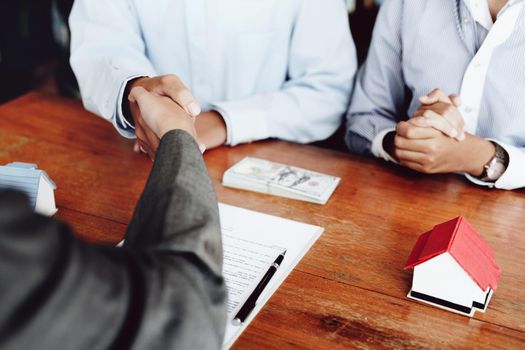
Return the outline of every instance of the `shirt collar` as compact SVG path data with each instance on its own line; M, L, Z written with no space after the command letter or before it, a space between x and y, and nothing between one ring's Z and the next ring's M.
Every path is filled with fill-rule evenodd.
M487 30L490 31L494 23L491 16L488 4L488 0L464 0L464 1L472 16L475 21L477 22ZM506 10L510 7L525 0L509 0L508 2L501 10L498 14L498 17Z
M490 31L494 23L493 22L490 13L487 0L464 0L467 7L473 19L487 30Z

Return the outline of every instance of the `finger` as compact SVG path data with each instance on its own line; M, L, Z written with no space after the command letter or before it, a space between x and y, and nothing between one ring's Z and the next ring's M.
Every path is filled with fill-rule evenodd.
M428 119L423 116L421 112L421 115L419 116L415 116L407 121L409 122L409 123L415 126L420 127L432 127L428 121Z
M148 148L149 148L147 140L143 130L139 127L137 127L136 130L137 140L137 144L138 142L140 152L147 154L148 152Z
M158 148L160 143L160 140L156 133L152 130L149 127L146 123L141 117L137 121L144 136L141 138L143 142L147 143L150 149L154 151L155 153Z
M140 146L141 142L141 141L145 139L145 136L142 128L141 125L137 124L135 128L135 134L137 138L137 142L138 142Z
M444 118L440 117L434 117L436 116L428 117L423 114L425 113L421 113L420 116L415 116L408 121L412 125L423 128L433 128L441 132L450 137L450 134L454 134L454 129ZM465 137L464 133L461 133L454 138L459 139L457 140L462 141Z
M399 163L410 162L417 163L421 165L423 165L427 156L426 154L419 152L396 148L395 153L396 158L401 162Z
M139 153L140 151L140 146L138 142L139 141L135 141L133 147L133 149L135 153Z
M418 117L422 117L424 112L427 109L423 108L425 106L421 106L423 107L418 108L414 113L411 119L410 120Z
M148 98L152 98L151 93L150 93L142 87L138 86L132 89L129 94L128 99L130 102L137 103L139 106L145 102Z
M455 94L451 94L450 96L449 94L449 98L454 106L456 107L460 107L462 103L461 97L459 95Z
M146 152L145 152L152 161L156 160L155 159L155 154L156 156L155 152L151 151L153 150L147 149L146 148Z
M448 96L440 89L434 89L433 91L426 95L420 97L419 100L421 104L428 105L433 104L438 102L451 103L451 102Z
M142 140L143 139L138 139L139 147L141 153L147 154L149 155L150 150L147 142Z
M160 143L160 142L159 138L154 134L150 132L145 133L147 134L148 144L151 150L156 153L157 149L158 150Z
M404 162L400 162L400 164L408 168L421 173L426 173L424 169L423 165L420 164L416 162L406 161Z
M139 146L139 150L143 153L148 153L148 141L144 131L140 125L137 125L135 131L137 137L137 141Z
M155 152L150 148L148 144L141 141L140 142L140 146L143 153L147 154L150 158L152 160L156 159L155 158Z
M432 148L433 139L411 139L405 138L398 135L394 138L395 150L402 150L421 153L426 154L430 153ZM442 132L435 131L440 134Z
M464 120L462 116L455 106L450 108L444 113L443 117L449 121L456 129L459 133L463 133L465 125Z
M427 124L435 129L440 131L449 137L456 138L459 134L458 130L454 126L449 119L446 118L431 110L426 110L423 114L423 118L426 119Z
M429 139L434 138L440 135L442 133L432 128L426 127L419 127L412 124L408 122L399 122L396 127L396 135L409 139Z
M463 118L459 112L455 107L451 107L441 114L442 119L445 119L452 127L451 134L444 132L447 135L461 141L465 139L464 131L465 125ZM431 113L426 111L423 115L427 118ZM454 133L454 129L457 133L456 136L450 136Z
M455 94L451 94L449 97L456 108L458 108L461 106L462 102L461 98L459 95ZM462 141L466 139L465 130L465 124L463 119L461 119L461 129L459 129L459 135L456 139L460 141Z
M437 116L440 118L430 122L432 125L444 133L448 136L455 138L461 141L464 139L464 121L458 110L450 104L445 104L441 102L436 103L436 104L428 106L421 106L414 114L414 118L425 117L431 119ZM443 122L438 119L443 119L447 121L451 128L449 128L446 124L443 127ZM419 120L418 124L421 126L426 122ZM452 130L456 130L456 136L451 136L455 132Z
M156 154L155 152L150 151L149 150L148 155L152 162L154 162Z
M195 98L188 88L184 85L180 79L174 75L169 75L162 78L162 83L160 86L160 94L168 96L186 111L190 115L194 117L198 116L201 112L201 109Z
M151 152L156 153L157 150L160 144L160 140L153 133L153 135L147 131L145 131L145 136L143 140L142 141L142 145L146 145L147 146L145 149L148 154Z

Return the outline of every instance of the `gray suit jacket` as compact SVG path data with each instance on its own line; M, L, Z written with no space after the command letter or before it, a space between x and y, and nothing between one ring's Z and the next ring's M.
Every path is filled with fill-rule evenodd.
M0 349L217 349L222 344L226 315L226 289L221 275L222 261L222 249L217 201L203 161L197 146L189 134L182 131L172 131L162 139L155 163L144 192L136 208L123 248L95 245L80 241L73 236L69 227L54 220L34 214L29 207L24 196L16 192L0 192Z

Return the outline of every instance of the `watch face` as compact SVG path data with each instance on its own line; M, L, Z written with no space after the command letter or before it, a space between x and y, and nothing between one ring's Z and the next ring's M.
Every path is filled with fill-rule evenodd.
M491 180L496 180L500 178L502 176L506 169L505 170L505 165L503 164L499 161L495 159L490 165L487 170L487 178Z

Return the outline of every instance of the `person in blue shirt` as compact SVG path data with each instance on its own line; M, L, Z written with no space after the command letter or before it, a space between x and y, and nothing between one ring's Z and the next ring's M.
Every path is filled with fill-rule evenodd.
M112 122L123 137L137 138L142 148L152 155L160 142L142 120L138 106L127 102L126 96L132 87L139 86L157 94L169 96L195 118L198 137L203 146L210 148L224 144L233 145L269 138L276 138L303 143L326 139L338 128L347 108L357 67L355 49L349 30L348 15L343 0L312 1L308 0L222 1L200 0L162 0L154 1L128 0L76 0L70 17L71 37L71 64L76 75L85 107Z
M379 13L367 61L358 73L355 89L347 119L346 143L352 152L373 155L423 173L463 173L476 184L505 189L525 188L525 65L525 0L452 0L442 1L420 0L385 0Z

